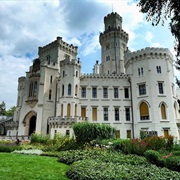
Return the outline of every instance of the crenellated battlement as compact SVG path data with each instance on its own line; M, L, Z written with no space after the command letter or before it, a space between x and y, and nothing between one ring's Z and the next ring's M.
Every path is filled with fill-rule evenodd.
M125 63L126 63L130 60L144 60L148 58L155 59L164 59L169 58L172 62L173 60L173 56L169 50L170 49L164 48L157 48L151 47L153 48L147 47L144 49L143 49L133 52L129 52L125 54Z
M104 33L100 33L100 38L99 36L100 43L101 45L104 41L108 41L106 40L112 37L113 38L115 36L120 38L126 42L127 43L129 39L129 35L122 29L114 28L110 29L112 30L106 31Z
M24 76L22 76L18 78L18 82L20 82L25 81L26 77Z
M60 67L64 66L65 65L74 65L82 67L81 66L81 62L79 58L77 59L71 59L67 58L61 61L60 62Z
M121 21L122 23L122 18L118 13L114 12L111 13L104 17L104 21L106 24L107 19L111 18L112 20L117 19Z
M58 38L54 41L42 47L39 47L38 50L38 54L41 55L47 52L48 51L49 51L55 48L60 47L60 49L65 50L63 51L68 51L73 54L77 54L78 47L73 45L74 44L69 44L62 40L62 37L56 37Z
M103 78L104 79L108 78L109 80L109 78L116 79L127 79L129 76L126 74L85 74L81 75L80 79L90 78L97 79Z

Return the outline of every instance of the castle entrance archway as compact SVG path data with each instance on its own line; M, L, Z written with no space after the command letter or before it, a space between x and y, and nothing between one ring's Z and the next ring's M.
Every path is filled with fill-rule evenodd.
M29 135L28 133L29 137L32 133L34 133L36 129L36 116L33 115L30 119L29 124Z

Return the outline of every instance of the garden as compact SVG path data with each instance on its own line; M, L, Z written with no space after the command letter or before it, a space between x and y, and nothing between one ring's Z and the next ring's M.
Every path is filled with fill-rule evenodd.
M87 123L77 123L73 125L74 134L76 138L56 134L53 139L48 135L43 135L35 133L31 135L30 142L21 142L20 145L16 145L11 141L0 141L0 179L24 179L63 180L69 179L74 180L103 180L140 179L138 180L165 179L171 179L176 180L180 179L180 146L179 142L174 142L173 136L168 136L167 138L155 136L144 136L140 138L132 139L118 139L114 137L115 129L108 125L104 125Z

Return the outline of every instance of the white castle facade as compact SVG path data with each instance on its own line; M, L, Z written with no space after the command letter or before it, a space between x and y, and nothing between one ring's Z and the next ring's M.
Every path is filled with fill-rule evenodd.
M81 68L82 65L80 59L76 59L78 48L63 41L61 37L57 37L55 41L43 47L39 47L38 54L38 58L33 61L33 65L30 68L25 77L18 78L18 90L17 107L14 116L14 121L18 123L17 136L29 136L34 132L45 134L49 134L53 137L55 133L60 133L64 135L73 135L72 124L79 122L101 123L108 124L116 128L116 136L120 138L129 138L140 137L140 131L156 131L158 136L166 136L170 134L180 140L180 122L179 107L176 96L175 89L173 65L173 57L169 50L164 48L147 48L134 52L130 52L127 47L128 39L128 35L122 28L122 18L116 13L112 13L103 18L105 27L104 32L100 34L99 40L101 47L101 62L96 61L92 74L81 75Z

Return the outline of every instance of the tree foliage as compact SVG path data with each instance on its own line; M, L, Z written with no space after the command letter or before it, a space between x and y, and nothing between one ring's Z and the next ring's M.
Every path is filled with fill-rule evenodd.
M177 61L176 60L177 68L178 69L180 70L180 58L179 60L180 54L180 12L180 1L178 0L140 0L138 4L138 5L141 9L139 10L143 13L146 13L146 20L148 21L152 21L152 25L153 25L157 26L161 21L163 26L165 20L170 19L170 24L169 22L171 32L172 34L175 38L175 46Z
M3 100L1 104L0 102L0 114L1 116L5 116L6 112L6 105L4 101Z
M88 123L86 122L84 123L77 123L73 124L73 129L76 137L76 141L80 143L88 143L93 140L98 139L106 139L110 138L114 135L115 129L108 125L92 123Z
M15 106L12 106L10 109L5 112L5 115L8 116L13 116L14 114L14 112L16 108Z
M4 101L3 100L0 104L0 116L13 116L14 114L14 112L16 108L17 107L13 106L8 110L6 112L6 105Z

